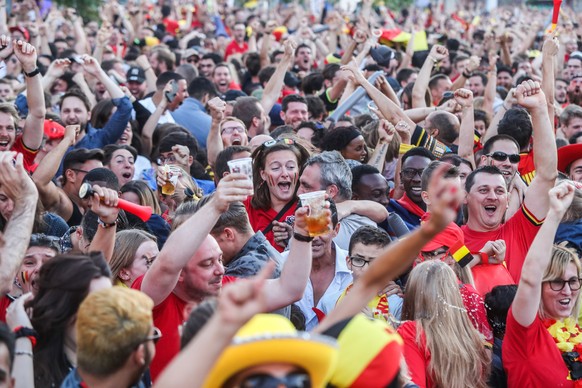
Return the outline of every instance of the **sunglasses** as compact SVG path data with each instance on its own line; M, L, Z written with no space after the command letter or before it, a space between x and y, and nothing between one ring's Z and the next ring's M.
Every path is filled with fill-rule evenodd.
M285 138L281 138L283 139L271 140L267 141L264 143L262 145L263 148L268 148L272 147L277 144L295 145L295 141L293 139Z
M249 376L242 381L240 385L241 388L277 388L282 385L287 388L307 388L311 387L311 382L308 374L299 372L300 373L291 373L282 378L280 378L267 374L257 374Z
M161 330L156 327L153 327L153 331L154 331L153 335L147 337L141 342L153 341L154 345L157 344L157 343L162 336L162 334Z
M192 64L197 64L199 61L199 59L195 57L191 57L187 59L186 62Z
M494 160L499 162L503 162L509 158L510 163L515 164L519 163L520 159L520 155L518 154L507 154L503 152L499 151L497 151L486 155L487 157L491 157Z

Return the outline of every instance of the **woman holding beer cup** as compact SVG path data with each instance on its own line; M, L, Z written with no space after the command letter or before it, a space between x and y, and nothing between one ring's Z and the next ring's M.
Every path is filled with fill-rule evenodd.
M245 206L254 231L262 231L270 243L279 251L283 251L286 242L284 237L286 233L285 223L292 224L293 216L297 203L297 192L299 178L302 167L309 156L308 151L292 139L283 138L283 139L267 141L256 149L253 153L253 172L254 196L246 199Z

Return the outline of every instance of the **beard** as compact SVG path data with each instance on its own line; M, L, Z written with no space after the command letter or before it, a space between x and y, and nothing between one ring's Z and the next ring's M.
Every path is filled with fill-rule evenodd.
M578 87L577 87L572 90L567 90L568 102L571 104L582 105L582 90Z

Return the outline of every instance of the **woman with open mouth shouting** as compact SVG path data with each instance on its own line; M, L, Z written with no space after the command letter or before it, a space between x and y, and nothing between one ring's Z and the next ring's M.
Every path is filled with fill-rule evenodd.
M286 242L286 231L285 224L292 225L297 199L298 180L303 166L309 155L306 149L291 139L283 138L283 139L267 141L257 148L253 153L253 181L255 193L245 201L245 206L254 231L262 231L270 243L278 250L282 252Z
M549 191L550 204L547 216L529 250L523 266L516 296L507 316L507 328L502 347L503 362L508 378L508 387L542 387L546 386L575 387L582 387L582 331L576 321L580 307L581 269L580 262L575 252L561 245L553 245L554 237L559 224L572 202L576 189L572 182L564 181Z

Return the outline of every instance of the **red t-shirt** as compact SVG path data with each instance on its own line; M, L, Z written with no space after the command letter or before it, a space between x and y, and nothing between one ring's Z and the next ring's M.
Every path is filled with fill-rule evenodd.
M167 32L173 36L177 36L176 35L180 28L179 23L175 20L173 20L169 18L166 18L162 20Z
M25 146L22 140L22 134L16 138L14 143L11 148L11 151L15 151L15 152L23 154L23 166L27 172L32 173L36 167L35 163L35 159L38 152L38 150L31 150Z
M187 306L188 302L181 299L171 292L167 298L153 309L153 316L154 326L158 328L162 332L162 336L156 346L156 354L151 363L150 368L151 377L154 382L158 376L180 350L180 342L179 327L185 320L184 313ZM141 275L132 285L133 289L141 290L142 281L145 275Z
M506 223L501 225L498 229L488 232L479 232L471 230L466 224L461 227L464 234L465 244L473 253L483 248L486 242L496 240L503 239L506 244L506 251L505 260L509 271L515 282L518 283L521 274L521 270L530 246L538 231L543 221L537 220L525 206L525 203ZM481 265L477 265L472 268L473 273L480 271Z
M255 232L264 230L275 218L277 216L278 212L272 209L264 210L254 208L251 204L251 197L249 197L245 200L244 204L252 227ZM296 202L277 220L280 222L287 222L292 224L294 214L296 210ZM278 245L274 241L274 235L271 229L265 236L271 245L280 252L283 252L284 248Z
M240 45L233 39L227 46L225 50L225 61L228 60L229 56L230 56L236 53L243 54L248 51L248 44L244 41L242 45Z
M507 373L508 387L574 387L574 382L567 379L569 371L555 342L544 325L542 321L538 315L533 323L527 328L520 325L515 319L510 308L507 318L506 327L506 333L502 344L503 366Z
M527 153L520 153L520 161L518 167L518 171L522 178L526 183L528 187L535 176L535 172L534 155L533 150Z
M426 347L426 339L424 333L421 334L421 344L418 344L416 338L416 331L417 329L415 321L405 321L397 330L398 334L402 337L404 344L404 355L412 381L417 384L420 388L427 388L434 387L434 383L427 373L428 368L431 358L430 352Z
M188 307L189 303L178 297L172 292L163 302L153 308L153 314L154 326L158 328L162 332L162 336L156 346L156 354L150 365L150 371L152 379L155 383L156 378L180 351L180 341L179 326L187 320L185 314L189 311ZM141 287L145 274L133 281L132 288L141 291ZM232 283L239 278L231 276L223 276L222 284ZM0 309L2 305L2 300L0 300Z

